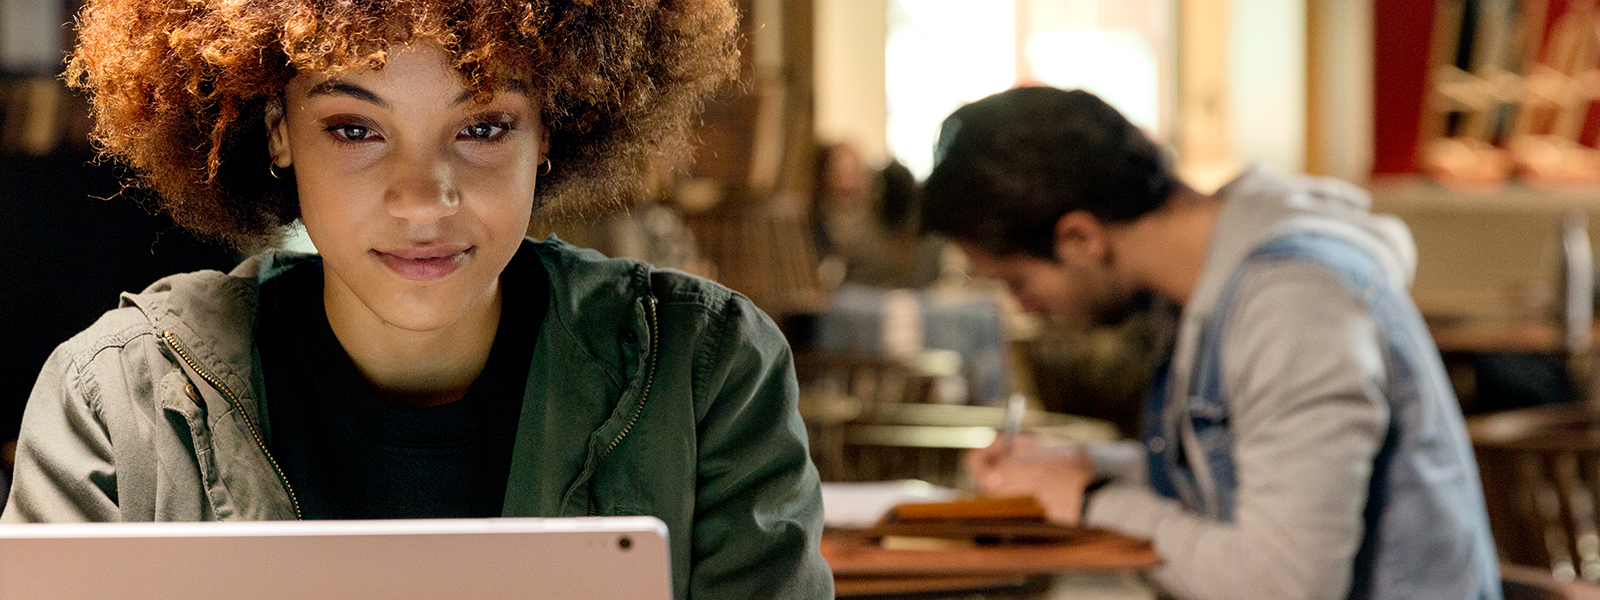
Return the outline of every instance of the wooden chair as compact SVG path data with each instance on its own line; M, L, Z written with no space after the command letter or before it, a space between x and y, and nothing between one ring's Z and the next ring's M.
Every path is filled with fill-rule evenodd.
M1492 528L1501 558L1510 563L1543 567L1558 580L1600 581L1600 466L1600 413L1581 403L1514 410L1474 417L1467 422L1479 464Z
M766 312L776 314L815 312L825 305L825 292L816 270L818 261L806 222L800 218L756 205L734 203L704 212L684 215L685 224L693 233L702 255L715 266L717 281L746 295Z
M962 457L967 450L988 446L1004 418L1004 408L934 403L939 373L890 359L857 355L802 353L794 358L800 389L800 411L807 425L813 459L824 481L863 481L920 479L941 485L958 486L963 476ZM1118 438L1116 426L1102 420L1033 410L1024 417L1023 428L1043 436L1082 442L1108 441Z
M796 373L802 390L852 397L864 403L867 409L909 403L926 403L932 400L934 380L930 375L919 371L907 363L887 358L859 354L803 353L795 356Z
M928 403L934 390L934 380L897 361L872 356L822 353L803 353L795 356L795 369L801 392L800 410L807 424L814 461L825 481L864 481L864 476L851 468L845 455L845 431L848 423L876 413L886 407L902 404Z

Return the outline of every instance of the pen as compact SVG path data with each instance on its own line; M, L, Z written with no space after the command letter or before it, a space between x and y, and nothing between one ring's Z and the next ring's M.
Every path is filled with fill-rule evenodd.
M1019 393L1014 393L1009 397L1002 423L998 431L999 438L1003 452L1008 454L1017 435L1020 431L1026 409L1025 397Z

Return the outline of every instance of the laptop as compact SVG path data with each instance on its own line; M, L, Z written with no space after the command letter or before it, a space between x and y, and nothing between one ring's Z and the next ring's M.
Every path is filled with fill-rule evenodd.
M152 599L173 600L360 599L411 600L534 598L556 600L638 599L671 600L672 588L666 525L654 517L447 519L380 521L43 524L0 526L0 600Z

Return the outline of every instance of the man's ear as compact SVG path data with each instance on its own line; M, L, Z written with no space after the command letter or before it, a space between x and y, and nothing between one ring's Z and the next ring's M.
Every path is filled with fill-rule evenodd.
M270 101L265 108L265 125L268 131L268 152L273 166L280 168L286 168L292 166L293 162L288 136L288 130L283 101L279 100Z
M1109 249L1109 241L1105 227L1098 219L1086 211L1079 210L1070 212L1058 219L1054 229L1054 246L1056 258L1059 262L1071 264L1098 263L1103 262Z

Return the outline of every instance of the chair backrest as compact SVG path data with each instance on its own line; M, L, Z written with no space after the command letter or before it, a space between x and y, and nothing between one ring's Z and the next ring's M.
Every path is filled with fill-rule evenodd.
M881 407L906 403L924 403L932 401L934 378L918 372L906 363L892 359L858 354L806 353L795 355L796 374L802 389L855 398L863 404L863 409L870 413Z
M854 354L802 353L795 356L795 369L801 392L802 415L806 415L813 459L823 479L830 481L858 481L879 479L885 471L876 467L881 461L877 453L870 453L864 461L857 453L847 453L845 435L849 423L905 403L919 404L929 402L934 391L934 378L921 375L907 365L886 358ZM960 467L958 455L955 459L941 458L933 470L948 471ZM902 473L897 478L910 478L916 475Z
M716 280L745 294L764 310L772 314L817 311L823 306L825 294L817 272L818 260L806 221L796 216L766 208L767 204L758 202L728 202L711 210L685 215L685 223L692 232L703 256L716 267Z
M1559 580L1581 579L1600 582L1600 415L1583 405L1559 405L1502 412L1470 418L1468 424L1479 463L1490 520L1501 558L1509 562L1542 567Z

